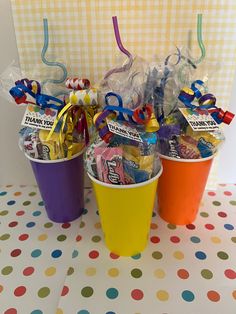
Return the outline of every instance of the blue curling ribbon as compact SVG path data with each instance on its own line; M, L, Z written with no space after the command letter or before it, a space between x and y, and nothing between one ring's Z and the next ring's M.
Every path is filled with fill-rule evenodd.
M46 108L50 108L58 110L61 110L64 106L64 102L61 100L55 97L44 94L39 93L41 92L35 93L28 87L23 84L19 83L21 82L19 81L16 82L17 85L12 88L11 88L9 92L14 99L19 98L25 97L27 93L34 98L35 98L36 104L40 106L44 109ZM54 104L52 103L48 103L51 101L61 104L59 105Z
M106 106L104 109L104 110L108 110L115 111L119 112L118 119L119 120L124 121L126 120L124 116L125 113L127 115L130 122L134 122L132 118L133 112L132 110L125 108L123 108L123 102L121 96L115 93L111 92L110 92L106 94L105 99ZM118 106L110 105L109 102L109 98L112 96L116 98L118 102Z

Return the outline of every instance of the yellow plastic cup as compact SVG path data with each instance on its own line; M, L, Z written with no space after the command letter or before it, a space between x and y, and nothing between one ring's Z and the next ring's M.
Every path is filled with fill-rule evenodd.
M98 180L88 174L92 182L94 189L103 231L107 248L112 252L120 256L132 256L136 255L144 250L147 244L155 198L158 180L162 173L162 166L159 173L154 177L147 181L141 183L128 185L114 185L105 183Z

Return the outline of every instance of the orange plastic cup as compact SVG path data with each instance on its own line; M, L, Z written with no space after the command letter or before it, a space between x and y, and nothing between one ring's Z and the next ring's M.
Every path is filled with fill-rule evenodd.
M180 159L168 157L169 156L160 155L161 160L163 167L163 173L159 180L158 189L158 208L160 216L166 221L172 224L180 225L184 225L192 223L195 220L200 204L206 184L214 156L200 159Z

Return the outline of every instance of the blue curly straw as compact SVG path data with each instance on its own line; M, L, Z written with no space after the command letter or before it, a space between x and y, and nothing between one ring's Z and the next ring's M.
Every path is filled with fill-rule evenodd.
M59 84L63 83L66 80L67 76L67 70L64 64L54 61L48 61L45 56L46 53L49 45L48 25L48 20L45 18L43 19L44 31L44 45L42 50L41 55L42 62L48 66L56 66L62 69L63 73L63 77L62 75L61 79L48 79L42 82L41 86L44 87L44 85L48 83ZM66 93L61 91L54 95L55 96L66 94Z

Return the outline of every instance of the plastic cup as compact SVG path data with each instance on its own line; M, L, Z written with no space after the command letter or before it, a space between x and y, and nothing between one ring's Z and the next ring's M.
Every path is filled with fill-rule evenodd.
M159 180L158 189L158 208L160 216L169 223L179 225L184 225L192 223L195 219L197 214L206 184L214 156L198 159L181 159L173 158L162 155L160 155L163 167L163 174Z
M147 242L155 199L158 180L162 172L162 167L158 174L149 180L141 183L128 185L114 185L101 182L88 174L92 182L96 197L100 217L106 245L109 250L114 253L121 256L132 256L136 255L145 249Z
M46 210L49 219L55 222L62 223L73 221L82 214L84 207L84 179L83 156L83 152L75 155L70 159L46 160L33 159L27 155L26 156L30 161Z

